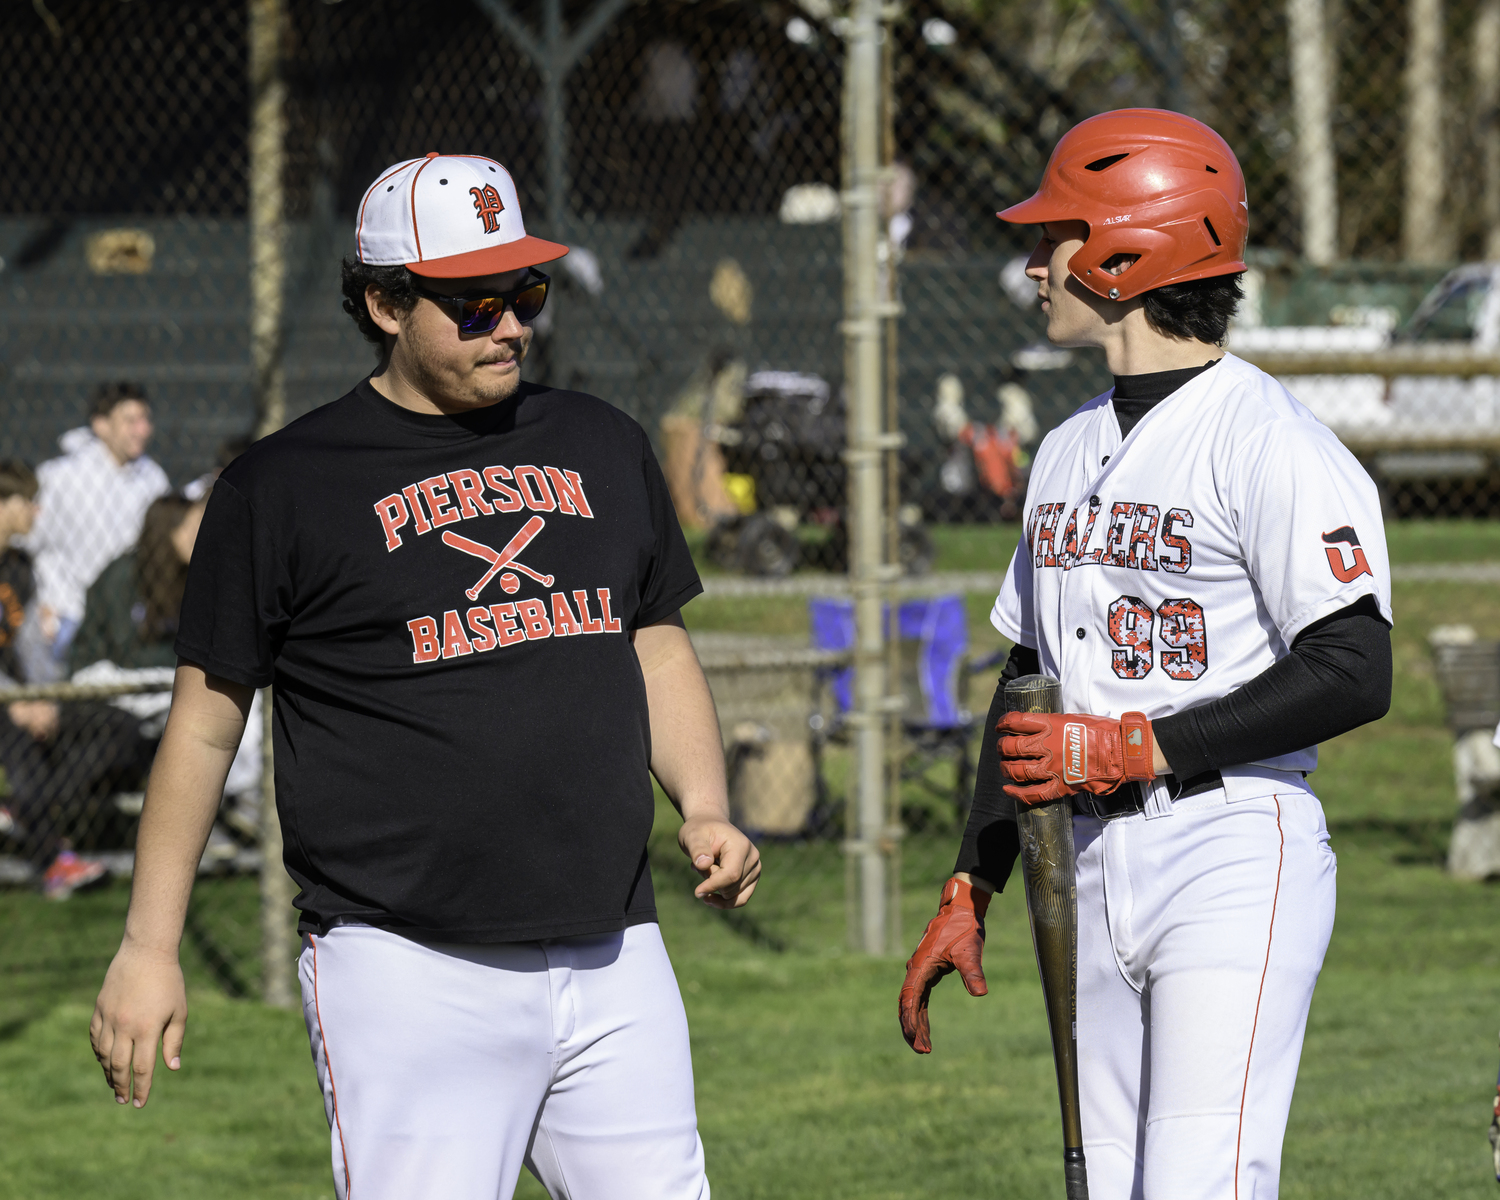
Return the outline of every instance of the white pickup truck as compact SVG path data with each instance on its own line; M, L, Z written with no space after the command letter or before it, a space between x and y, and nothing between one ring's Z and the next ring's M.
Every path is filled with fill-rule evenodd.
M1388 480L1486 475L1500 455L1500 262L1464 265L1448 273L1425 297L1406 325L1397 330L1394 310L1353 310L1342 314L1353 323L1320 327L1236 327L1231 331L1228 350L1267 369L1361 456L1372 459Z

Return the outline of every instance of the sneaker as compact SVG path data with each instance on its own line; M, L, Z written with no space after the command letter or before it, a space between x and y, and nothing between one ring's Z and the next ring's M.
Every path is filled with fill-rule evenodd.
M82 860L70 849L61 852L43 875L43 893L50 900L64 900L70 897L75 891L99 882L107 876L107 869L103 863Z

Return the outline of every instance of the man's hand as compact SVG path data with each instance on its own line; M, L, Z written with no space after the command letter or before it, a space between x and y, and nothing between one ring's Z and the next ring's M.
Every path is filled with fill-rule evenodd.
M137 836L131 900L121 946L109 968L90 1023L90 1041L118 1102L144 1106L149 1093L159 1042L170 1070L179 1070L187 1007L178 951L188 901L198 865L223 794L225 779L240 741L253 695L251 688L214 677L192 663L178 663L172 703L162 740L154 760Z
M1103 795L1128 780L1148 780L1157 776L1156 749L1150 721L1140 712L1128 712L1118 719L1076 714L1054 714L1010 712L997 723L999 756L1003 773L1011 782L1003 787L1008 794L1026 804L1046 803L1082 791Z
M675 614L655 623L637 628L631 635L641 666L648 699L652 751L651 768L665 793L685 819L678 833L679 846L704 879L695 889L696 896L715 908L728 909L743 906L753 893L761 871L760 852L730 821L722 739L711 693L680 616Z
M13 702L7 707L7 714L13 724L27 732L38 742L49 742L56 736L59 726L60 709L55 702L43 700Z
M119 1104L132 1100L136 1108L144 1107L149 1095L159 1043L169 1070L180 1070L187 1010L183 977L176 954L133 947L127 938L108 970L90 1023L90 1038L94 1053Z
M694 867L705 878L695 889L694 895L712 907L730 909L743 906L754 892L762 868L759 849L737 828L727 820L716 817L694 816L685 820L678 833L679 845Z
M987 985L982 972L983 919L992 896L965 879L950 878L944 887L938 913L928 924L919 945L907 964L907 972L900 995L899 1012L903 1033L909 1045L919 1054L931 1053L928 1005L931 990L941 978L957 969L970 994L977 997L987 994Z

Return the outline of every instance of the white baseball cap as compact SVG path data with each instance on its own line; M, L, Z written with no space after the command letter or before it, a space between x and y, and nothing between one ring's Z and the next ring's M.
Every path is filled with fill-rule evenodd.
M387 168L365 193L360 205L356 233L358 260L369 265L404 265L415 274L437 278L463 278L501 273L558 259L569 252L567 246L526 235L515 185L508 171L493 159L469 155L445 155L433 151L422 158L404 161Z

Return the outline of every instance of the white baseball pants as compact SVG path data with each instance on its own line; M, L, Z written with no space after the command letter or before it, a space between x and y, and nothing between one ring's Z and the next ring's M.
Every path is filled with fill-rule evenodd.
M333 1174L338 1200L510 1200L523 1163L557 1200L709 1200L703 1150L697 1131L688 1032L683 1005L657 925L647 923L610 935L493 945L423 944L367 925L347 924L305 940L299 966L305 1017L331 1132Z
M1077 1035L1084 1142L1092 1200L1274 1200L1278 1191L1281 1150L1313 990L1331 934L1335 907L1335 865L1320 804L1296 774L1242 771L1222 789L1168 804L1149 804L1146 813L1107 821L1075 816L1079 911Z

